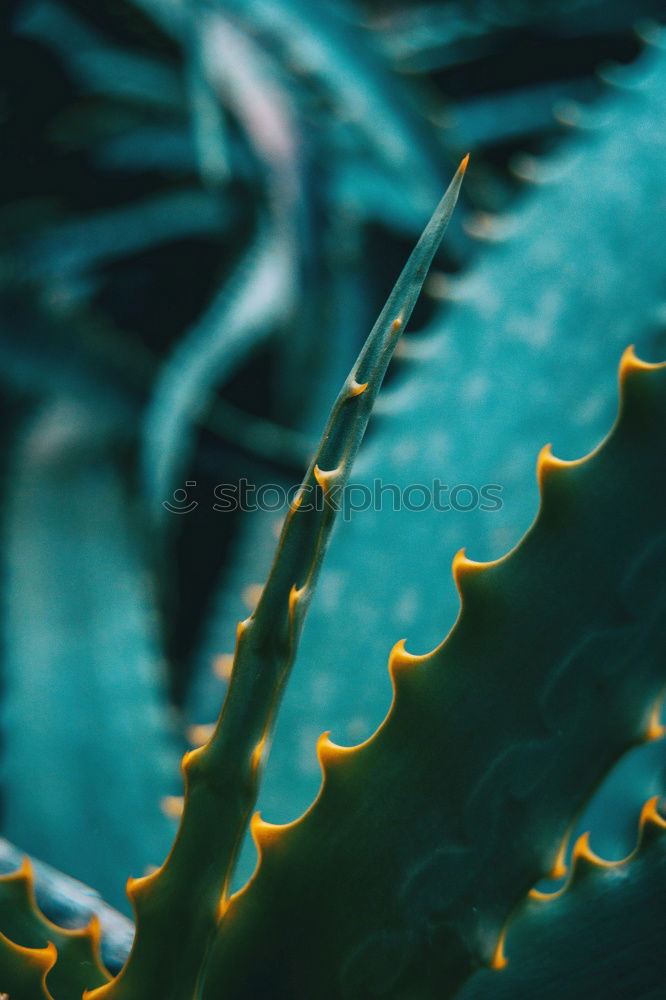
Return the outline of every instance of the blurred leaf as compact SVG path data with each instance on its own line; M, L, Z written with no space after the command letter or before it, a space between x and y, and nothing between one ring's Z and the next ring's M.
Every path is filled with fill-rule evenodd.
M112 901L121 902L128 870L138 874L164 859L173 833L173 823L161 811L161 798L173 791L178 781L178 749L166 703L156 610L147 573L142 528L117 461L123 444L120 413L54 396L17 432L8 466L4 518L4 618L3 785L7 810L4 828L6 835L40 858L94 885Z

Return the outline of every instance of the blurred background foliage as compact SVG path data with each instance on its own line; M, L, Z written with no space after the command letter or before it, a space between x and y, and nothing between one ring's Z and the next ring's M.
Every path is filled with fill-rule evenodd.
M399 269L462 154L471 149L472 161L459 210L413 323L391 374L385 409L370 428L367 474L423 483L426 471L463 482L497 482L506 488L504 518L411 514L412 520L359 515L339 529L308 628L267 774L263 807L267 820L288 821L310 802L320 783L313 744L324 727L342 744L364 739L384 716L390 696L384 663L391 644L408 632L416 652L443 637L457 612L448 561L463 543L474 557L500 555L530 523L537 501L532 472L537 447L582 404L566 443L575 456L607 430L615 408L612 375L623 346L634 339L655 361L664 345L664 276L656 200L663 204L664 88L640 114L609 92L609 80L643 65L661 6L656 0L480 0L476 2L201 0L13 0L3 7L0 107L3 152L0 215L0 378L2 382L1 775L3 833L22 848L91 885L125 910L124 881L163 859L173 834L181 752L202 738L222 702L236 621L249 613L269 560L280 513L215 512L214 487L220 483L291 484L298 481L329 406ZM560 341L534 328L514 357L506 317L516 315L521 295L559 316ZM662 780L663 750L649 747L634 770L615 778L633 804ZM582 131L588 144L585 178L547 191L549 165L564 163ZM482 297L467 325L457 300L474 275ZM522 223L530 218L530 244L505 242ZM164 502L199 504L189 515L168 513ZM457 441L460 463L451 465L443 431ZM531 385L540 401L534 410L521 403ZM626 837L635 819L628 812L615 832ZM547 296L560 286L568 314ZM491 441L501 461L483 465ZM513 379L498 377L503 357ZM571 358L583 341L573 380Z

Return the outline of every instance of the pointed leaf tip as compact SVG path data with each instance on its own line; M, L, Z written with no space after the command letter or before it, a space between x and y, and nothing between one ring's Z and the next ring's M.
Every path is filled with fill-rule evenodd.
M471 154L467 153L461 162L458 168L458 173L462 176L464 176L468 165L470 155Z

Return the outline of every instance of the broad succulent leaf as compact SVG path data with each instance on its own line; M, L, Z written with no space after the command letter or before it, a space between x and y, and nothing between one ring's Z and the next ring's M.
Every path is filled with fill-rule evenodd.
M576 816L604 774L627 748L653 736L652 718L664 680L663 650L666 644L666 582L662 574L666 544L661 497L666 481L666 365L644 365L628 350L621 366L621 410L615 427L605 443L586 459L562 463L545 447L538 462L542 504L535 524L511 554L484 565L457 554L452 571L463 602L457 622L446 640L430 654L413 656L398 642L389 661L395 696L386 720L372 738L358 748L339 748L324 735L317 747L325 778L318 798L303 818L281 828L254 818L252 829L261 857L255 877L228 903L208 971L204 1000L249 996L346 998L450 996L477 966L502 962L498 946L508 915L537 881L557 867L562 845Z
M139 873L163 859L174 833L174 822L161 812L161 800L178 789L177 766L180 748L168 710L154 596L147 582L147 555L141 544L141 524L118 459L126 445L127 419L117 401L99 394L97 401L55 395L34 406L16 430L8 459L4 508L3 589L2 615L6 650L3 663L3 785L7 806L4 833L28 852L94 885L112 901L120 903L128 866Z
M14 996L10 986L12 964L21 962L25 957L25 952L17 952L16 947L36 950L39 955L48 953L54 960L46 975L46 987L53 1000L80 1000L84 990L98 986L109 980L109 974L102 964L99 952L100 928L98 919L93 917L88 927L80 930L68 930L58 927L46 918L37 907L34 896L32 867L26 859L20 870L12 874L0 877L0 924L5 941L0 949L0 984Z
M14 943L0 933L0 967L3 977L2 984L11 1000L55 1000L45 985L46 976L56 961L55 947L51 945L36 949L23 947Z
M94 889L66 875L38 860L30 858L34 899L38 912L44 915L51 924L65 930L79 930L89 926L97 919L101 932L100 952L103 966L114 974L120 970L130 950L134 929L131 921L106 903ZM8 841L0 838L0 869L4 875L15 875L25 864L26 855Z
M575 847L572 873L565 887L551 896L532 893L508 929L506 946L507 964L503 969L479 972L458 995L457 1000L530 1000L535 997L551 1000L603 997L609 1000L661 1000L666 972L666 952L663 946L663 903L666 892L666 822L657 811L655 798L646 802L641 819L638 847L626 858L614 863L602 860L591 851L584 834Z

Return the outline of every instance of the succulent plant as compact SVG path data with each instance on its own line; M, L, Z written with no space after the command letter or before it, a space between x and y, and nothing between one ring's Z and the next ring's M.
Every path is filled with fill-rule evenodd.
M551 899L533 886L564 867L563 848L575 818L606 771L629 746L661 736L658 718L663 675L665 534L660 499L666 478L663 429L666 419L666 366L643 363L628 348L620 367L621 408L609 437L586 459L562 462L545 447L538 459L541 511L527 534L508 555L487 565L471 561L460 551L452 569L463 603L454 629L431 654L413 655L399 642L389 658L395 700L380 730L358 748L337 747L324 734L317 749L325 776L319 798L302 818L284 827L251 821L261 860L248 886L232 896L230 883L242 836L256 798L261 768L336 513L330 494L345 486L388 364L409 317L458 196L465 159L402 273L333 408L321 442L285 522L271 573L255 611L239 625L230 687L217 725L207 744L184 757L185 803L178 835L163 867L127 887L137 915L136 939L124 969L111 982L99 959L99 921L80 931L58 930L33 902L30 865L1 879L0 983L12 1000L165 997L175 1000L259 997L442 997L455 995L479 966L490 966L497 985L472 981L470 990L502 990L515 910L523 950L564 911L575 927L600 897L620 922L655 893L649 872L662 873L665 821L653 799L644 807L639 848L626 860L612 865L596 858L583 838L574 849L571 880ZM633 930L622 967L640 996L651 996L663 972L661 960L645 961L653 942ZM593 981L615 989L614 954L603 953ZM542 989L541 968L528 986L518 969L506 995ZM566 984L567 996L580 988L575 980Z
M628 37L635 16L661 12L657 3L478 4L328 3L316 8L299 0L229 0L224 4L123 0L88 9L78 0L14 0L7 15L9 153L0 260L2 627L2 829L0 873L0 1000L329 1000L572 997L660 1000L666 971L661 912L666 880L664 728L666 368L664 342L663 184L666 51L657 27L645 21ZM202 504L186 519L161 502L184 481L200 490L244 476L292 490L284 522L274 513L217 517ZM326 417L395 265L442 185L442 170L470 144L476 153L455 214L466 158L432 217ZM495 503L432 504L417 512L394 509L392 494L434 487ZM354 513L353 490L372 496L378 484L390 499ZM612 55L635 62L591 76L596 61ZM129 911L120 883L125 876L137 927L99 898ZM42 88L23 88L23 61ZM613 376L621 354L618 419ZM43 862L90 882L91 890Z

